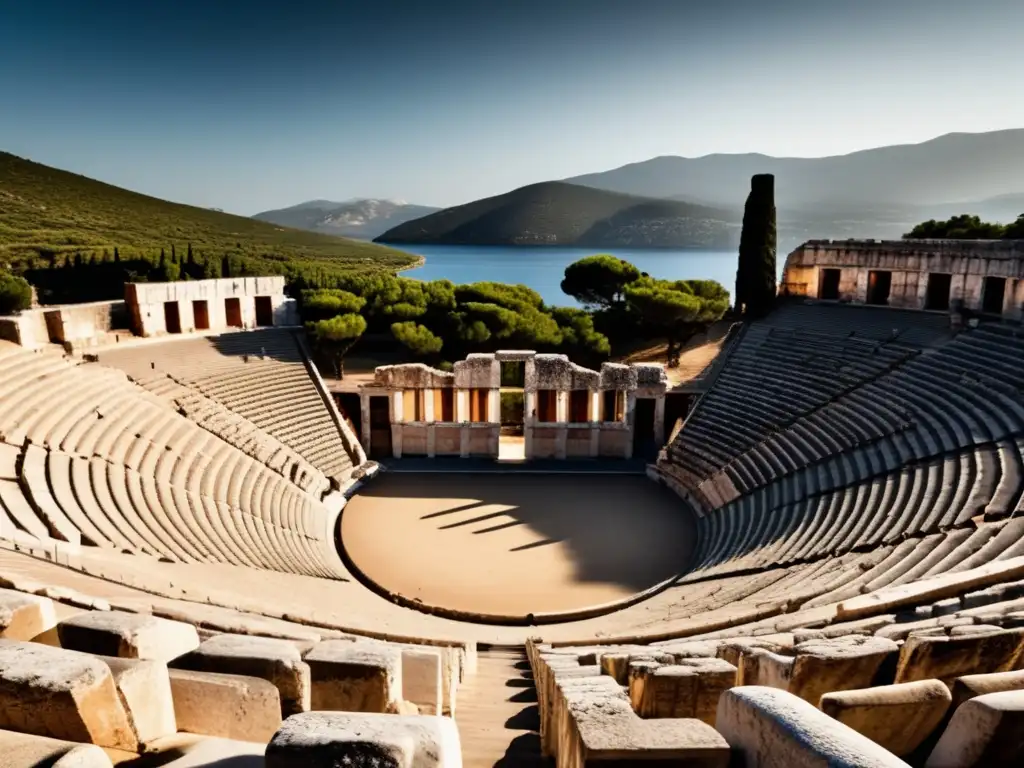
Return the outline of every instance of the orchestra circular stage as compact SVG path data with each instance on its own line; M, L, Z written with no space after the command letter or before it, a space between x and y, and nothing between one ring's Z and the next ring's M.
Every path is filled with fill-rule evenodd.
M365 579L380 590L421 606L481 619L520 618L533 614L570 613L601 605L624 601L685 571L695 544L695 517L674 493L641 475L494 473L421 473L391 472L382 474L349 501L342 514L341 536L347 557Z

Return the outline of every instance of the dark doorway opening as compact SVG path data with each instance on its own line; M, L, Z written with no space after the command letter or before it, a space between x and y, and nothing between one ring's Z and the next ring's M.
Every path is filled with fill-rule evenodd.
M536 421L540 423L553 423L557 421L557 391L548 389L539 389L536 393Z
M193 309L194 325L196 330L208 330L210 327L208 305L206 300L196 300L192 302Z
M240 300L237 298L227 298L225 302L226 326L234 328L243 328Z
M435 422L442 422L451 423L455 421L454 411L455 393L454 389L450 388L440 388L434 390L434 409L433 416Z
M948 311L950 306L951 286L952 275L940 273L929 273L928 280L925 307L926 310L940 311Z
M983 297L982 312L989 314L1002 314L1005 300L1006 279L1002 277L990 277L985 277L983 288Z
M370 396L370 457L376 459L392 458L392 438L388 396Z
M568 421L571 423L588 423L590 420L590 394L589 390L572 390L569 394L569 408Z
M634 415L633 448L633 457L638 458L652 458L657 455L658 447L655 442L654 436L655 400L651 398L637 398L635 402Z
M256 326L265 327L273 326L273 308L270 296L255 296L255 304Z
M341 416L348 422L356 436L361 439L362 435L362 418L360 394L353 392L344 392L342 393L334 393L335 401Z
M618 390L605 390L602 392L601 413L601 421L608 422L622 422L625 417L625 392Z
M164 302L164 315L166 332L179 335L182 331L181 327L179 306L177 301Z
M870 271L868 278L867 299L866 304L888 306L891 289L892 275L890 271Z
M822 269L819 294L819 298L823 300L838 300L840 296L839 292L840 288L841 269Z

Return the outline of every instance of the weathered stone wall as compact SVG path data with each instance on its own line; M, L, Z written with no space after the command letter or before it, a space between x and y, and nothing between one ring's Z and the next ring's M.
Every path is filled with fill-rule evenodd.
M850 240L846 241L811 240L801 246L787 256L782 291L789 295L820 297L822 269L840 269L839 300L861 304L867 301L869 271L875 270L892 272L889 305L898 308L925 309L929 273L952 275L950 293L951 302L962 302L966 309L980 310L983 302L984 277L1006 278L1003 308L1003 316L1021 320L1024 303L1024 240L993 241L923 240L897 241Z
M251 329L257 326L256 297L270 297L273 325L277 326L298 324L298 315L295 302L284 295L284 276L270 276L162 283L131 283L125 285L126 299L134 331L141 336L161 335L168 332L165 313L165 305L176 302L182 334L199 330L193 302L206 301L209 331L226 330L233 326L228 315L227 300L238 299L241 328Z
M44 310L28 310L13 316L0 317L0 338L20 345L30 349L37 348L49 343L49 337Z
M72 343L91 340L117 329L129 330L130 322L126 301L113 301L51 307L44 309L50 340L56 343Z

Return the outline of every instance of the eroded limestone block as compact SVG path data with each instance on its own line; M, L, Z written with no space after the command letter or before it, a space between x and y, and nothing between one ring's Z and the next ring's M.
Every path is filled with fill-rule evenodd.
M939 680L926 680L916 682L881 686L870 688L827 693L820 698L820 710L899 756L909 756L941 723L951 704L950 690Z
M713 658L682 659L677 665L650 665L640 664L632 666L629 682L629 697L635 711L641 718L695 718L714 726L718 700L722 692L734 686L737 669L723 659Z
M102 748L91 744L82 744L39 736L0 730L0 766L7 768L27 768L31 766L51 768L111 768L111 761Z
M628 685L630 663L649 661L661 664L671 664L675 658L667 652L653 652L649 651L640 653L628 651L619 651L617 652L605 653L600 656L600 666L603 673L612 677L620 685Z
M167 666L164 662L103 656L97 656L109 667L138 744L142 746L152 741L172 734L177 731L174 707Z
M288 717L267 747L265 761L266 768L400 768L462 768L460 739L455 722L449 718L430 716L404 716L369 713L310 712Z
M38 644L0 639L0 727L21 732L133 751L138 745L119 697L110 668L101 659L81 653Z
M758 684L744 677L743 666L743 657L749 655L755 650L759 649L781 654L791 654L793 647L793 635L788 633L757 637L735 638L722 642L717 651L717 656L736 666L738 671L737 685ZM753 667L750 672L755 672Z
M554 755L554 741L556 737L553 730L557 683L562 680L595 678L604 679L613 686L616 682L609 677L602 675L600 667L596 665L581 665L577 657L560 653L546 652L537 654L537 660L533 667L538 698L541 726L541 745L542 755Z
M0 589L0 638L28 641L53 628L57 622L53 603L50 599L7 589Z
M282 715L286 717L293 714L310 710L310 667L303 661L295 643L283 639L224 634L212 637L204 642L196 650L171 662L174 668L257 677L269 681L278 689L280 695Z
M971 699L958 708L926 762L926 768L997 768L1021 765L1024 760L1024 691L1009 691L987 694Z
M684 641L676 640L652 644L652 650L657 650L669 653L676 659L699 658L713 658L717 656L723 641L717 640L696 640Z
M268 743L282 723L279 691L273 684L263 679L246 676L172 669L169 674L175 716L179 731L236 740Z
M113 611L104 612L93 611L78 614L60 622L57 628L61 645L66 648L99 655L162 661L166 663L199 647L200 643L197 631L193 625L156 617L151 615Z
M750 768L765 766L785 766L789 768L827 768L833 766L847 766L859 768L907 768L907 764L887 750L845 725L831 718L806 701L783 690L761 686L744 686L727 690L720 696L715 727L738 756L738 764Z
M731 751L722 736L708 724L694 718L643 720L635 713L628 698L619 686L598 686L571 684L562 687L564 715L558 726L560 735L556 764L558 768L583 768L588 764L609 761L639 762L680 766L700 766L708 768L727 768Z
M956 637L911 635L904 644L900 652L895 682L907 682L932 678L941 680L948 685L957 677L974 674L1009 671L1016 668L1024 642L1024 630L1007 630L973 636L969 635Z
M1018 690L1024 690L1024 671L1010 671L994 673L962 676L955 679L951 687L952 701L952 709L955 709L968 700L984 694Z
M390 647L382 643L353 643L344 641L328 640L317 645L304 656L311 672L313 710L384 713L393 708L402 697L402 661L400 649Z
M442 693L442 651L438 649L424 646L418 649L405 647L401 649L401 677L402 699L417 705L419 714L428 715L442 715L443 700Z

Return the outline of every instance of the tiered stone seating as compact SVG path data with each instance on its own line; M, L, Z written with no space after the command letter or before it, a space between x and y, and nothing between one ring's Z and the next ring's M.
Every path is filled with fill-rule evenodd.
M0 501L9 533L48 540L148 553L176 561L224 562L331 578L347 576L334 548L334 517L326 508L292 481L173 411L166 402L132 385L122 372L90 364L76 365L57 356L7 350L0 376L0 387L9 386L10 396L0 401L0 432L5 442L3 475L0 479ZM294 478L310 478L306 486L316 488L316 472L294 461Z
M98 355L101 363L123 369L145 388L176 403L183 412L209 429L225 414L211 414L205 400L212 400L234 414L232 428L241 432L236 437L244 444L260 437L249 424L278 444L283 444L342 488L348 484L352 470L360 463L358 441L336 422L332 404L326 401L313 381L313 373L300 339L289 329L266 329L201 338L193 338L103 351ZM202 399L188 398L182 386Z

